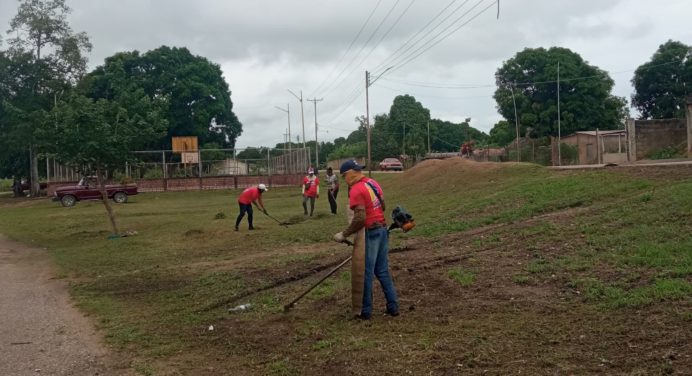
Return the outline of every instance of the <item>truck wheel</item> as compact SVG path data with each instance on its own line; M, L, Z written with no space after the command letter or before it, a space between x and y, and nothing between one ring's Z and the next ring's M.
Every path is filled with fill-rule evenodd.
M123 192L116 192L113 197L114 202L119 203L126 203L128 198L127 194Z
M61 198L61 200L62 206L67 207L71 207L75 205L76 204L76 200L75 196L70 195L66 195Z

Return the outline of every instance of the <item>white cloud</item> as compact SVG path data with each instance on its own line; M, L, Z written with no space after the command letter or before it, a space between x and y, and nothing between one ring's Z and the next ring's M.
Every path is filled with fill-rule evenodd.
M358 58L352 58L397 0L383 0L357 42L346 56L345 62L353 62L330 91L314 91L322 82L331 83L345 63L340 59L377 2L370 0L296 1L274 0L243 1L235 0L202 0L194 2L179 0L67 0L73 11L69 19L74 31L87 31L94 45L90 60L91 67L101 64L104 58L120 51L135 50L146 51L164 45L183 47L220 65L231 89L235 112L245 127L237 146L272 146L282 141L287 126L286 115L273 107L291 105L291 135L302 134L299 103L287 90L302 91L305 98L325 98L317 106L320 141L347 135L357 127L354 117L365 114L364 73L366 69L379 73L377 65L389 66L385 59L432 19L451 0L416 1L378 46L372 49L410 1L402 0ZM614 94L629 98L632 92L630 81L633 69L649 59L659 45L670 39L692 43L692 28L686 27L692 6L688 0L672 0L656 3L643 0L575 0L502 0L499 21L494 7L407 64L395 68L370 88L370 115L388 111L394 96L405 93L411 94L431 111L433 117L455 122L471 116L473 126L487 132L500 117L496 111L491 87L457 90L412 86L384 79L445 83L493 85L495 69L523 48L562 46L577 52L590 63L610 72L615 82ZM17 1L0 0L0 31L9 28L9 21L16 12ZM305 100L306 137L314 140L314 106ZM462 10L467 9L481 0L470 0ZM492 1L483 1L469 16ZM448 9L447 14L464 1L457 1ZM449 22L462 13L449 17Z

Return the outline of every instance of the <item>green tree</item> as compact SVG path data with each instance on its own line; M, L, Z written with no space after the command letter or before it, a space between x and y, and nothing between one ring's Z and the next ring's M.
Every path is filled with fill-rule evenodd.
M625 114L625 99L611 95L614 82L605 71L589 64L576 53L566 48L552 47L547 50L543 48L525 49L507 61L497 70L496 75L498 87L494 95L499 113L512 124L515 120L512 90L515 98L521 133L533 137L554 136L558 134L557 91L557 68L560 63L560 108L561 134L568 134L581 130L605 129L615 129L621 127Z
M36 133L42 111L49 110L57 101L58 97L68 90L84 74L86 67L86 58L83 53L90 51L91 45L86 34L73 32L66 19L71 10L63 0L21 0L17 14L12 18L8 32L15 37L8 40L10 48L7 52L12 58L13 63L25 66L19 70L30 73L27 80L17 83L24 86L21 91L22 95L12 94L8 100L11 115L7 119L12 123L8 128L14 134L13 138L21 143L15 148L29 151L31 195L39 195L38 166L38 154L42 148Z
M58 102L51 112L46 112L45 116L51 121L44 121L45 126L41 131L47 133L53 141L52 150L61 162L78 170L85 174L95 174L102 194L102 200L111 223L114 235L119 233L114 214L109 202L105 186L105 177L108 171L122 167L127 163L136 163L137 159L133 152L151 140L155 139L165 132L166 121L162 116L162 104L151 100L140 90L121 95L113 100L88 98L81 95L74 94Z
M490 130L489 143L493 145L500 146L505 146L511 142L516 138L516 124L510 124L508 121L502 120L495 124L493 128Z
M165 109L168 126L166 137L156 141L156 147L166 148L170 146L170 136L198 136L200 144L215 143L223 148L233 148L236 140L242 131L242 125L232 110L233 104L230 97L230 91L219 66L202 57L193 55L185 48L174 48L164 46L141 55L136 51L118 53L106 59L104 64L93 71L85 82L85 88L91 97L109 99L125 91L140 87L152 99L165 98L167 105Z
M692 47L676 41L670 40L659 46L658 50L654 53L650 61L643 64L637 68L631 81L636 92L632 96L632 104L639 112L642 119L679 118L685 118L685 98L692 93Z
M470 126L469 122L455 123L436 119L432 119L430 127L431 150L437 152L458 152L462 143L472 140L478 143L483 143L487 140L488 136L482 132Z

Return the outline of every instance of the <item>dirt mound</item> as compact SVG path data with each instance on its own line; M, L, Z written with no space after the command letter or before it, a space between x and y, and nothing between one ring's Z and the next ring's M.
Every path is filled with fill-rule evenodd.
M463 174L467 175L471 174L476 175L497 170L503 166L507 166L507 163L503 164L494 162L478 162L464 158L457 157L442 159L434 159L426 160L416 165L412 168L405 172L406 180L410 182L420 183L432 180L444 176L459 176Z

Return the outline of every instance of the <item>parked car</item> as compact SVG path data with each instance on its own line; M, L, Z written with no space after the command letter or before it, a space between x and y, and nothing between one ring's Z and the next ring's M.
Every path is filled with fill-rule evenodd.
M379 166L380 170L384 171L391 170L403 171L403 165L399 159L393 158L385 158L384 160L379 163Z
M77 201L88 200L98 200L102 199L101 193L96 183L96 179L92 177L82 178L78 184L74 186L65 186L56 188L53 199L53 201L60 201L64 207L70 207L75 205ZM133 184L123 185L120 184L116 185L106 185L106 189L108 197L117 203L123 203L127 202L129 196L138 194L137 186Z

